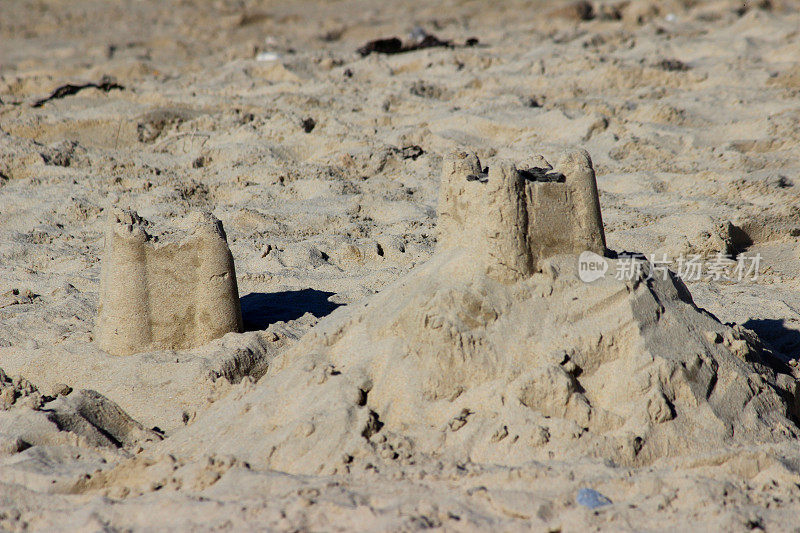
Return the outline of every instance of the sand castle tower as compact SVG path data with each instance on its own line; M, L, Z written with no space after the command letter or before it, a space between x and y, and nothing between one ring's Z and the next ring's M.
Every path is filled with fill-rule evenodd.
M132 211L115 210L111 215L106 236L101 278L99 313L97 324L97 337L101 347L113 355L124 355L156 349L182 349L200 345L231 332L241 332L243 327L233 260L221 222L209 214L193 214L188 230L157 236L147 233L148 223Z
M486 273L501 281L512 282L538 271L542 260L552 255L578 253L588 250L602 255L605 251L605 239L594 172L589 154L584 150L565 153L554 170L542 157L534 157L518 166L506 161L498 161L489 168L482 168L477 155L460 152L452 155L444 161L438 211L439 250L461 247L474 250L476 259L485 261Z

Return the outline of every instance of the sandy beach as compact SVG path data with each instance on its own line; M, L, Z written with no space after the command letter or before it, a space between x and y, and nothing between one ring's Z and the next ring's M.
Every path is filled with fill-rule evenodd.
M665 531L792 531L800 508L800 5L797 1L655 0L576 2L447 0L436 2L193 0L7 0L0 5L0 531L272 530L277 531Z

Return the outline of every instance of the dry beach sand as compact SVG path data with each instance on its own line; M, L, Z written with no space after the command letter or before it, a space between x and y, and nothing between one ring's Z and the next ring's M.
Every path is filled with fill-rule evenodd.
M0 530L105 531L194 529L343 530L795 530L800 503L800 68L800 3L789 1L480 2L250 1L14 1L0 6ZM596 173L610 273L631 253L762 258L755 280L660 278L579 280L576 246L603 252L592 209L576 200L573 219L561 225L547 218L541 199L591 174ZM388 54L357 52L367 41L397 36L410 49L426 32L451 44ZM133 297L126 285L138 260L150 290ZM136 256L106 246L115 238L141 240Z

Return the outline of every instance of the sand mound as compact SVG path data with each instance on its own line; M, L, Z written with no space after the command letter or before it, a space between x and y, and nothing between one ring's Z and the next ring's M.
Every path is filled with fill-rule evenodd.
M461 193L459 212L478 214L444 226L438 253L427 263L365 302L338 309L290 349L279 355L253 391L246 388L213 405L194 424L176 433L164 446L179 454L227 453L255 465L296 473L343 472L356 467L373 468L385 459L413 463L420 454L454 460L512 465L550 457L597 456L618 464L639 465L714 445L776 441L796 434L797 397L794 377L774 371L781 366L746 329L729 327L695 306L686 287L672 276L651 275L647 264L629 281L612 277L621 260L606 259L609 274L589 284L578 279L576 253L581 246L603 246L599 209L592 212L597 193L590 159L580 152L567 155L556 168L491 161L486 173L474 155L461 154L444 162L444 191L459 174L472 193ZM574 186L576 180L584 182L585 197L554 194ZM537 199L546 194L563 202L545 212ZM547 249L539 244L546 237L562 244ZM441 214L453 203L440 201L440 220L455 219ZM452 161L469 162L456 169Z
M91 448L129 449L142 443L160 441L161 435L145 428L126 413L114 402L93 390L74 391L65 385L51 395L43 394L23 376L9 378L0 367L0 455L16 453L31 447L63 444Z

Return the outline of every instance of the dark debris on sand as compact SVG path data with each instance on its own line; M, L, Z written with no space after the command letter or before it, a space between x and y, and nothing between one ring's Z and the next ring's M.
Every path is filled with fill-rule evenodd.
M404 44L401 39L395 37L373 40L368 42L357 50L363 58L373 53L390 54L394 54L410 52L422 49L438 47L449 48L454 48L458 46L450 40L444 40L440 39L434 35L425 33L422 37L414 42ZM470 47L479 44L479 40L473 37L466 40L462 46Z
M95 88L105 92L108 92L115 89L122 90L126 88L119 84L111 77L104 75L99 83L87 83L78 85L70 84L66 84L58 87L47 97L36 101L30 106L37 108L52 100L63 98L67 96L73 95L85 89L91 88Z

